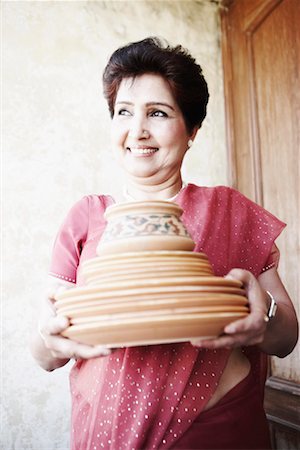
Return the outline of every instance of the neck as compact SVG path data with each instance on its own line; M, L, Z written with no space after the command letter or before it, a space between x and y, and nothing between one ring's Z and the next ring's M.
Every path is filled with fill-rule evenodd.
M127 184L124 188L123 195L127 201L157 200L161 200L172 201L179 193L184 186L181 177L176 180L169 180L160 184L152 185L140 185L131 182Z

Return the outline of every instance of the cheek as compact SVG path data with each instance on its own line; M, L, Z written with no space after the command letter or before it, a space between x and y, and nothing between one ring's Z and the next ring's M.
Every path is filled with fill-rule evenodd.
M126 135L125 130L121 129L123 128L113 123L111 127L111 142L113 146L115 146L122 145L122 144L124 141Z
M185 126L180 124L181 125L176 124L171 127L170 126L167 133L165 133L165 137L170 144L176 144L179 146L187 141L187 135Z

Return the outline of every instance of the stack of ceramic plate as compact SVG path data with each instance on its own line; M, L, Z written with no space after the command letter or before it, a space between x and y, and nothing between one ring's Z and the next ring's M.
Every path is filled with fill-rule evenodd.
M160 278L181 277L197 275L198 276L213 276L212 268L205 253L197 253L186 251L145 251L143 252L122 253L106 256L102 256L86 261L83 266L83 276L87 284L101 284L112 281L113 283L131 280L135 282L138 279L148 280Z
M81 270L87 285L66 291L58 296L56 304L58 314L69 317L71 324L63 335L82 343L115 347L186 341L198 337L212 337L220 334L227 323L246 316L248 312L247 299L240 282L214 276L206 254L187 251L148 251L99 256L84 263Z

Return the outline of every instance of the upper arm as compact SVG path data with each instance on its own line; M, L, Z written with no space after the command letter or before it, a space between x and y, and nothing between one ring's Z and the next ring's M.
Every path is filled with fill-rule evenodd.
M76 283L76 275L82 248L87 238L89 223L89 202L88 197L84 197L71 208L59 230L54 243L50 267L50 275L56 278L67 282Z

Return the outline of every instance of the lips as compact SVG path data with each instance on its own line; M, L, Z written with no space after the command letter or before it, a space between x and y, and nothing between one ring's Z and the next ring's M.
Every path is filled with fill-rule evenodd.
M150 147L127 147L127 150L131 152L134 155L145 155L149 156L157 152L158 150L158 148Z

